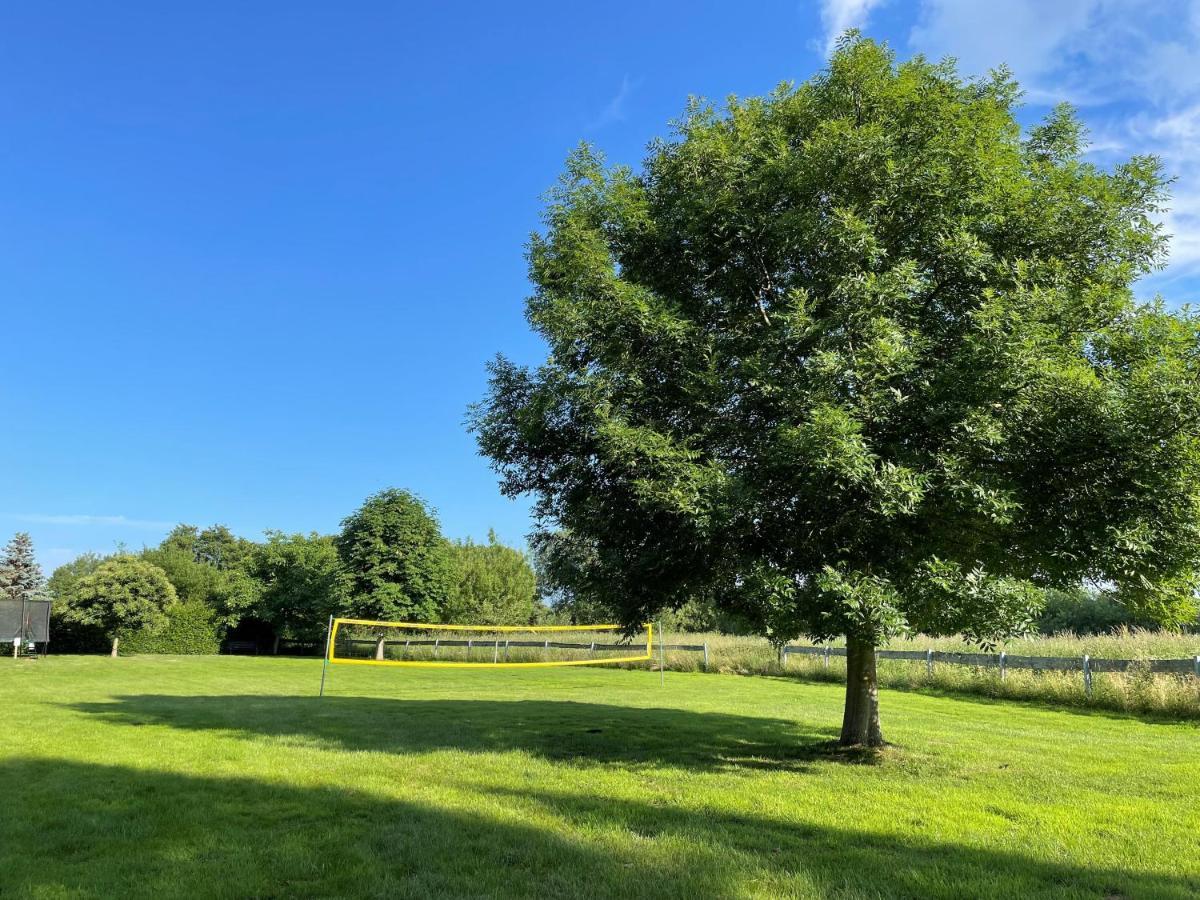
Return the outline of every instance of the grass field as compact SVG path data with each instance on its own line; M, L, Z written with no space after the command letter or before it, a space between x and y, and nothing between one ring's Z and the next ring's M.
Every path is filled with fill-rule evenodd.
M320 661L229 657L53 658L0 665L0 793L0 895L19 897L901 897L1193 898L1200 895L1200 734L1198 725L1000 701L885 691L884 730L894 745L877 757L841 756L828 747L840 718L840 687L778 678L668 673L603 669L448 671L346 667L331 672L331 696L316 698Z

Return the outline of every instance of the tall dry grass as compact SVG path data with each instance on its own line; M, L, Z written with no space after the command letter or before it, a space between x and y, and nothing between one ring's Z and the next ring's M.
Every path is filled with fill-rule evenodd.
M1150 673L1148 666L1136 666L1127 673L1094 673L1092 696L1086 697L1082 672L1082 657L1142 660L1192 658L1200 654L1200 636L1138 629L1131 629L1105 635L1062 634L1014 639L995 649L1014 655L1079 657L1081 670L1070 672L1009 670L1003 680L996 668L935 663L931 675L923 661L880 660L878 666L881 686L894 689L946 691L1012 699L1033 700L1127 712L1152 713L1181 718L1200 718L1200 678ZM666 635L667 643L709 644L709 671L749 675L770 675L839 682L845 679L845 660L834 657L826 664L820 657L789 655L781 666L777 649L764 639L713 634ZM980 648L963 639L915 636L889 642L886 649L980 652ZM703 657L699 653L667 651L667 669L694 671L702 669Z

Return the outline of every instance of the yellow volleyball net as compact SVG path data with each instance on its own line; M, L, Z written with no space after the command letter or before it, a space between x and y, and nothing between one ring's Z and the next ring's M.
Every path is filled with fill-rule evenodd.
M343 665L439 668L540 668L634 663L653 659L655 627L648 623L632 636L618 624L521 626L471 625L401 622L331 617L327 637L322 678L322 694L324 687L324 666Z

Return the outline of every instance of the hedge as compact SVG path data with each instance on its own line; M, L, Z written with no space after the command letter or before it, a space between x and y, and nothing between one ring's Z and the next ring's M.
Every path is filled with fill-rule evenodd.
M169 606L166 611L168 621L165 627L156 632L141 631L122 636L119 650L123 653L206 655L219 653L220 639L209 607L199 602L180 602Z

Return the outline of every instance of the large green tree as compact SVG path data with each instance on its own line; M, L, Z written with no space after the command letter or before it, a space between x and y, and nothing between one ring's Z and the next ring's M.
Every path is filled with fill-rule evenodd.
M519 550L503 545L490 530L486 544L479 544L470 540L454 542L450 547L454 565L455 587L442 610L442 621L465 624L530 625L535 613L536 593L536 576L527 556Z
M874 42L847 38L818 77L721 109L691 104L672 138L653 144L640 171L608 167L587 147L574 154L531 243L529 321L550 347L547 362L534 372L499 358L492 368L490 397L473 412L481 448L498 466L506 494L532 493L543 530L562 529L560 580L621 610L629 624L694 597L711 598L779 642L800 635L847 638L849 674L841 742L881 744L873 650L899 632L962 633L986 644L1030 627L1047 585L1115 584L1127 603L1167 624L1192 616L1200 547L1200 358L1197 319L1133 299L1131 284L1163 261L1166 241L1154 221L1167 187L1157 159L1138 156L1105 171L1083 159L1084 131L1066 106L1024 134L1015 116L1020 90L1006 71L964 82L950 63L903 62Z
M248 570L260 585L259 600L255 610L257 616L271 625L275 634L275 651L280 638L315 639L324 634L328 616L340 612L343 601L341 566L333 537L314 533L307 535L268 531L266 542L256 547Z
M357 511L345 519L335 542L345 573L348 609L357 617L394 621L436 622L454 587L454 569L449 546L433 513L426 504L412 493L397 489L386 489L369 497Z
M223 629L233 627L257 604L259 585L248 572L256 545L252 542L232 534L226 526L214 525L202 530L195 526L180 524L173 529L157 547L143 550L142 557L165 571L182 602L204 604L210 608L219 627Z
M162 569L142 559L127 555L120 555L105 561L90 574L80 579L74 587L74 603L68 614L72 620L82 625L98 628L111 640L111 656L117 657L121 634L145 629L151 631L164 627L168 621L164 609L177 601L176 592Z

